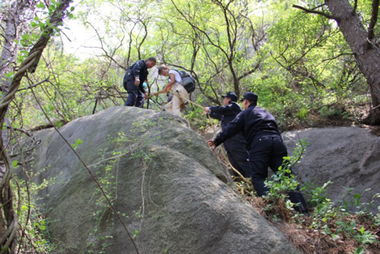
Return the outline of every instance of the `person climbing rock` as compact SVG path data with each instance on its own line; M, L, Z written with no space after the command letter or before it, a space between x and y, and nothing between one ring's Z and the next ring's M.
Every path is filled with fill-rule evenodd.
M169 83L165 86L163 90L157 92L152 94L154 96L164 93L171 93L172 99L164 106L164 110L177 116L181 116L181 112L184 108L186 103L189 98L189 94L186 90L181 83L182 79L180 74L177 70L172 70L166 66L160 66L158 70L158 74L164 76L169 76Z
M287 156L287 149L284 144L275 119L271 114L264 109L257 106L258 97L255 93L247 92L243 98L243 107L245 110L238 114L235 119L228 124L214 139L207 142L212 149L224 142L237 133L242 132L247 141L249 154L249 162L250 168L247 176L251 177L253 184L258 196L264 196L269 192L268 188L264 183L268 176L268 166L276 173L283 162L283 157ZM307 209L305 200L302 194L297 190L288 193L290 201L296 204L295 209L300 212L307 213Z
M248 152L246 149L247 143L245 138L241 133L237 133L237 134L226 140L223 144L225 149L227 153L228 158L232 166L240 172L244 177L249 168L248 161ZM224 96L222 96L223 100L223 106L204 107L204 112L213 118L221 121L221 126L223 131L227 127L228 123L232 121L241 111L240 106L236 103L238 99L237 95L233 92L229 92Z
M131 66L127 70L124 77L123 81L123 85L125 89L126 89L128 93L128 97L125 106L143 107L144 101L144 96L146 96L146 92L144 86L144 82L147 82L148 73L148 69L154 67L157 61L154 57L152 57L145 60L140 60L136 62Z

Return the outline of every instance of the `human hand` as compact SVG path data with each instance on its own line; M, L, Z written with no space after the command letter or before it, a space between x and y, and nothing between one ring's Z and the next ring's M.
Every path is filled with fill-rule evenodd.
M216 144L215 144L214 140L208 140L207 142L209 147L213 150L216 148Z
M211 111L209 107L204 107L204 114L206 115L210 113Z
M136 77L134 84L137 86L140 84L140 79L137 79Z

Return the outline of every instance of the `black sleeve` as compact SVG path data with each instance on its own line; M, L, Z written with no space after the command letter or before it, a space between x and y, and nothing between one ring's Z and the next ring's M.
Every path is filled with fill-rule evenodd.
M132 69L132 73L135 78L138 77L139 79L140 75L140 74L142 70L145 66L144 62L145 61L141 60L137 62L136 62L133 67ZM142 79L141 82L143 82Z
M239 132L243 130L245 122L245 117L246 111L242 111L244 112L239 113L234 120L229 123L224 130L221 131L214 140L216 146L220 145L222 143L229 138L233 136Z
M214 111L210 111L209 115L210 117L218 120L222 120L223 119L223 115L215 112Z
M230 105L224 106L218 106L210 107L210 111L214 113L224 115L231 114L235 114L236 111L235 111L233 107L235 105L231 104Z

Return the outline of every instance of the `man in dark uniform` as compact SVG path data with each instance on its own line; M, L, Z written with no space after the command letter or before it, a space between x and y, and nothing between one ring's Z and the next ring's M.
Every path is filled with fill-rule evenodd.
M257 106L257 102L258 96L252 92L244 93L243 102L244 110L232 121L228 125L223 131L218 134L214 140L209 140L208 143L210 147L214 148L237 133L242 132L247 141L248 145L250 169L249 175L252 179L253 184L258 196L263 196L268 193L268 189L264 182L268 176L268 166L276 173L283 162L283 157L287 156L287 149L283 142L281 135L279 131L274 117L262 108ZM298 190L288 193L290 201L296 204L295 209L303 213L307 213L306 203L301 193Z
M128 91L128 97L125 106L130 106L143 107L144 99L144 95L147 95L143 84L147 81L148 73L148 69L156 65L156 59L152 57L145 60L140 60L136 62L128 68L124 77L123 84L124 88Z
M227 153L228 158L232 166L240 172L245 177L249 166L248 163L248 152L246 148L247 144L246 140L241 133L237 133L237 134L228 139L224 143L224 147ZM229 92L224 96L222 96L223 100L223 106L205 107L204 110L206 114L208 114L213 118L221 121L221 126L223 131L227 127L228 123L232 121L241 111L240 106L236 103L238 99L234 92Z

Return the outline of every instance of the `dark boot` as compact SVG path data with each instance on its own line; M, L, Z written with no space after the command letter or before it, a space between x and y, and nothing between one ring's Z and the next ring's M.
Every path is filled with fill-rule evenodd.
M295 204L294 209L300 213L307 214L308 214L308 211L306 202L301 192L299 191L292 191L288 193L289 200L293 203Z

